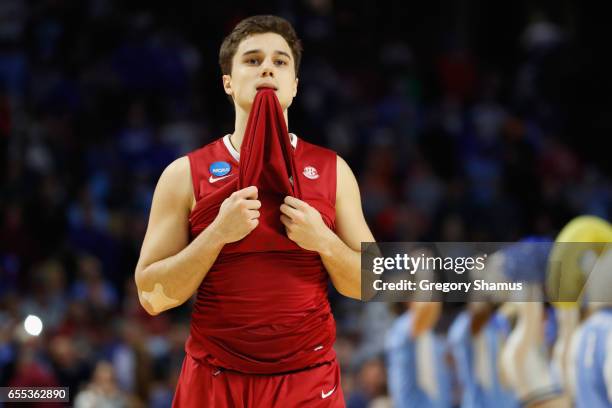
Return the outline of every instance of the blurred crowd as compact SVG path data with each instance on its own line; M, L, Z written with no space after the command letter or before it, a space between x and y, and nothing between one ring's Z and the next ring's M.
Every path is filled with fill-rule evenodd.
M182 361L184 342L188 334L189 303L152 318L139 305L132 276L147 222L153 190L161 171L174 159L233 130L233 111L223 92L216 56L222 39L240 19L252 14L276 13L292 21L305 44L298 95L290 109L290 130L304 139L334 149L347 160L359 180L364 212L377 241L513 241L528 233L553 237L572 216L589 213L609 220L612 213L611 166L600 139L609 124L586 92L597 87L597 70L579 62L597 56L584 50L586 23L571 3L562 11L519 4L500 11L484 2L454 1L440 14L440 2L406 5L391 1L359 3L324 0L246 2L239 6L205 3L185 5L104 0L4 0L0 1L0 349L0 386L63 385L84 404L102 397L117 405L164 407L170 404ZM361 304L329 292L338 326L337 350L343 371L345 396L349 407L364 407L388 393L382 356L382 334L391 326L394 316L386 303ZM21 329L24 317L38 315L44 326L41 336L30 336Z

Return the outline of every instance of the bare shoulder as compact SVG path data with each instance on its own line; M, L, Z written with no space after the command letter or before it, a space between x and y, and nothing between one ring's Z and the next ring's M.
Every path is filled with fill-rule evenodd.
M336 165L338 173L343 172L349 171L350 173L350 168L348 164L346 162L340 155L336 155L337 160L336 161Z
M187 206L189 210L194 206L195 202L191 177L191 170L189 160L187 156L182 156L171 163L165 168L160 177L156 189L156 194L161 194L166 199L178 204L183 204Z
M176 159L167 166L162 173L162 177L178 178L179 177L190 176L190 167L189 160L187 156L183 156Z

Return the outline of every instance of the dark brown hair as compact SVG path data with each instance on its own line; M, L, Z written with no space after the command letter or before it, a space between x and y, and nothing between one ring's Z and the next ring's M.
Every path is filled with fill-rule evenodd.
M292 25L286 19L273 15L257 15L246 18L239 22L228 36L222 42L219 53L219 62L223 76L231 74L233 58L241 41L253 34L275 33L283 37L290 47L293 56L295 68L295 73L297 78L302 52L302 45Z

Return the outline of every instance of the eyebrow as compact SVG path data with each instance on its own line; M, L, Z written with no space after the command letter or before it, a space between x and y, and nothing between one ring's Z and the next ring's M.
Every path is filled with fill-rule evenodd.
M259 49L254 49L245 52L241 55L245 56L247 55L260 53L263 51ZM291 59L291 56L287 53L283 51L277 50L273 53L284 56L290 59Z

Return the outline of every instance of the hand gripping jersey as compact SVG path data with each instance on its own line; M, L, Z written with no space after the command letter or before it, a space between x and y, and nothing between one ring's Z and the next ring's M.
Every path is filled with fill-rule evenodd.
M318 253L304 250L288 238L280 219L280 207L286 195L292 195L308 203L320 212L326 225L334 230L336 186L336 155L333 151L307 143L288 133L281 108L272 90L264 90L257 93L249 118L240 154L233 148L227 135L189 154L196 205L189 218L192 240L214 220L224 199L236 190L252 185L258 186L258 199L262 202L259 225L243 239L225 246L199 287L192 315L190 335L185 351L195 359L203 359L212 365L245 373L266 374L290 372L334 360L335 324L327 298L328 276Z

